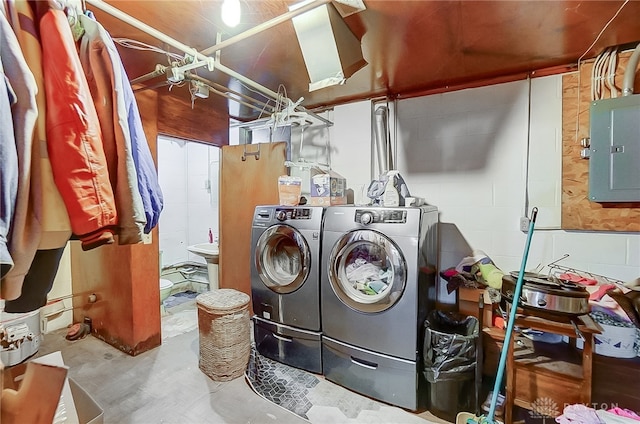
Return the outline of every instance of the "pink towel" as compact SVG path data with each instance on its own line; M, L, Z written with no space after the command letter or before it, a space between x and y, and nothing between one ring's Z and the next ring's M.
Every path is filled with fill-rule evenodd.
M562 280L566 280L574 283L578 283L584 285L592 286L593 285L597 285L597 280L590 278L583 277L579 275L571 273L563 273L558 276L558 278Z
M608 412L613 413L620 416L633 419L639 421L640 421L640 416L634 412L628 409L618 408L620 407L614 407L616 408L609 409Z
M616 288L616 286L612 284L604 284L600 286L599 285L598 289L590 294L589 300L596 301L600 301L604 296L608 290L615 288Z

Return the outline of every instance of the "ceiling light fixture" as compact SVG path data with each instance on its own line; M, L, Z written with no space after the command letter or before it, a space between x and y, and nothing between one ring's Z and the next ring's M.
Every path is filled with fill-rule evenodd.
M240 21L241 11L240 0L224 0L221 7L221 16L223 21L226 25L230 27L234 27L238 25Z

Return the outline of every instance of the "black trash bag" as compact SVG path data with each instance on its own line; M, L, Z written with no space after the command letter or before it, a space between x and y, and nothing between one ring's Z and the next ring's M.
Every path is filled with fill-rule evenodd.
M468 380L473 373L477 362L476 353L477 339L479 335L479 323L477 318L470 316L465 316L457 313L434 310L425 321L425 333L423 349L423 374L429 383L434 383L445 380Z

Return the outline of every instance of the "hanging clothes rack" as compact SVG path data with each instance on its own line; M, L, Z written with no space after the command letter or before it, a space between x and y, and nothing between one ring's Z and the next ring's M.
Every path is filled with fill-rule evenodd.
M555 260L547 265L549 269L549 276L557 276L563 273L572 273L582 277L594 279L600 283L609 283L614 284L620 287L626 284L621 280L594 273L584 270L572 267L560 265L557 263L569 257L569 254L564 254L563 256Z
M155 70L131 81L132 85L165 74L169 68L178 74L183 74L187 70L206 65L210 71L218 70L257 91L269 99L274 101L282 97L277 93L225 66L215 57L209 55L231 45L293 18L301 14L330 2L332 0L315 0L297 9L285 13L244 32L216 44L200 52L148 25L112 6L102 0L84 0L89 4L140 30L157 39L185 53L185 57L174 69L157 65ZM301 106L295 106L297 110L314 115L318 119L330 125L333 124L325 119L314 114ZM286 102L290 105L295 103L286 97Z

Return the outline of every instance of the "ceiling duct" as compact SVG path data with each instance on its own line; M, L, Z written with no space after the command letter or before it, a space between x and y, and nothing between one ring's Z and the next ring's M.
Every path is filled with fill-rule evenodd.
M367 64L363 57L360 41L350 30L333 4L327 3L305 13L292 18L294 27L310 79L309 92L329 86L342 84L357 71ZM307 2L303 2L289 7L291 11L302 6Z

